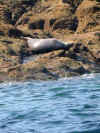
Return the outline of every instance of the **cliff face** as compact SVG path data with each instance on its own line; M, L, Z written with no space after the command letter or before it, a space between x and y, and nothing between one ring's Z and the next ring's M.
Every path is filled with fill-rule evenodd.
M96 0L14 0L4 0L0 2L0 69L0 81L7 80L15 80L36 79L40 79L44 80L49 79L56 79L62 77L71 76L75 76L87 73L96 72L100 72L99 68L100 66L100 30L100 2ZM72 48L64 53L62 50L52 52L43 54L35 55L30 54L30 51L27 49L25 40L22 39L23 36L29 36L35 38L48 38L53 37L63 41L72 41L74 44Z

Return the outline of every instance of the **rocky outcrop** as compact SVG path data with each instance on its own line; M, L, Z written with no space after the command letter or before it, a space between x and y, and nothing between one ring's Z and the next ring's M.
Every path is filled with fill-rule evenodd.
M16 0L15 2L11 0L5 0L0 2L0 81L8 80L25 80L29 79L40 80L57 79L63 77L77 76L88 73L100 72L100 34L99 30L100 26L100 2L96 0L42 0ZM47 38L54 37L65 42L69 41L73 42L74 45L67 51L60 50L42 54L33 54L32 50L28 48L26 42L23 38L23 36L29 36L35 38Z
M76 15L79 21L79 24L77 29L77 33L88 32L99 31L100 29L100 3L95 0L84 0L79 6L76 11Z

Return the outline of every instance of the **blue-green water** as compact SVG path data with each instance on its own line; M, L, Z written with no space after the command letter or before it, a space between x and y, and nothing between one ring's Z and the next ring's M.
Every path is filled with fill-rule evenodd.
M85 75L81 77L77 77L66 79L61 79L57 81L29 81L24 83L20 82L14 83L16 82L10 83L1 83L0 86L0 133L100 133L100 74L94 74L90 75Z

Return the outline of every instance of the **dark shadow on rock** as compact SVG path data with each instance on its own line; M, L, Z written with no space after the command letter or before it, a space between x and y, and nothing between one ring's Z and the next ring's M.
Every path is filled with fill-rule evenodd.
M29 18L28 17L26 18L25 19L20 21L20 22L17 23L17 25L21 25L22 24L23 25L28 23L29 22Z
M12 29L8 30L8 36L11 37L20 38L18 37L24 36L24 33L21 31L17 29Z
M76 61L80 61L85 64L94 64L94 62L93 61L89 61L88 58L81 55L79 55L75 53L69 53L64 56L66 56L70 58L75 60Z
M77 17L75 17L71 20L69 20L63 19L65 20L60 20L57 22L55 21L53 28L53 30L60 29L58 28L63 29L68 29L73 31L77 31L76 30L78 26L78 21Z
M13 44L13 42L11 41L5 40L1 41L6 44Z
M34 6L34 4L39 0L24 0L20 3L23 4L30 6Z
M55 17L53 20L53 17L50 21L50 26L52 26L56 21Z
M47 70L48 69L44 67L42 71L42 72L47 74L47 75L52 77L57 80L59 77L56 73L51 72Z
M35 22L29 24L29 29L39 29L43 30L44 28L45 21L41 19L42 20L39 20Z
M6 23L12 24L12 11L11 13L10 9L5 9L4 12L4 19Z
M78 68L72 68L68 66L65 66L65 70L69 72L73 72L77 73L81 75L90 73L91 72L85 69L85 68L81 66Z
M29 7L31 9L35 4L38 0L22 0L20 1L16 1L9 4L11 5L7 5L9 6L4 10L4 16L5 22L10 24L15 25L18 20L23 14L29 10ZM18 8L18 10L14 10L17 8Z
M78 1L72 0L62 0L63 3L67 3L71 5L73 8L73 12L74 14L77 8L81 3L83 0L76 0Z
M3 31L0 31L0 36L4 36L5 35Z

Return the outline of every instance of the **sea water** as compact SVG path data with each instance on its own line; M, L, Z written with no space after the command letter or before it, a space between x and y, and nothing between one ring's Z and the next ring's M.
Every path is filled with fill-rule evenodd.
M0 133L100 133L100 74L89 74L91 75L86 75L79 77L68 78L60 79L56 81L35 81L33 80L25 82L5 82L0 84Z

